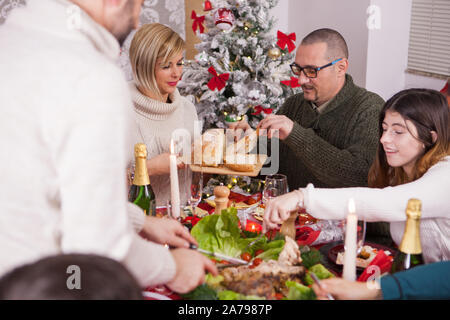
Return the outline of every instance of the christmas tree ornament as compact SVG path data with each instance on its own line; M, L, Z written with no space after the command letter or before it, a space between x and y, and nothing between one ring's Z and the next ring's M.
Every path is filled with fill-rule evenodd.
M296 49L295 48L296 34L294 33L287 35L280 31L278 31L277 34L278 40L277 44L280 48L284 50L287 45L289 53Z
M199 53L195 56L195 59L199 64L204 65L208 63L208 54L204 51L203 51Z
M301 87L301 85L299 83L299 79L295 77L291 77L290 80L281 81L282 84L289 86L292 88Z
M212 5L210 1L208 0L206 0L204 3L204 11L208 11L212 10Z
M281 55L281 51L278 47L274 47L268 50L268 54L269 58L273 59L274 60L278 59Z
M253 100L257 100L257 97L264 93L265 89L264 85L258 81L256 80L255 80L251 82L247 86L249 94Z
M198 28L199 30L200 33L204 33L204 28L203 24L205 20L205 16L201 16L199 17L197 16L195 11L193 10L191 14L191 19L193 19L193 21L192 28L195 34Z
M222 90L225 86L226 82L229 78L230 74L229 73L225 73L220 75L216 74L218 73L212 65L208 70L208 72L212 74L213 76L207 84L210 90L215 91L213 90L218 89L218 91Z
M270 108L265 108L260 105L259 105L252 108L256 111L255 112L251 114L254 115L258 115L262 113L262 112L267 115L272 113L274 111Z
M235 17L231 10L226 8L221 8L216 11L214 20L215 22L216 27L217 27L222 30L228 31L232 28L234 27L235 21Z

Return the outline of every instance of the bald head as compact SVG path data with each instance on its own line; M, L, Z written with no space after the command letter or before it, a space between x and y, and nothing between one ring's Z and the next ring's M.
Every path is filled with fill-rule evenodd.
M339 58L348 58L349 54L347 45L345 40L340 33L332 29L324 28L313 31L309 34L302 40L301 45L308 45L322 42L327 44L326 57L323 57L327 60L333 60Z

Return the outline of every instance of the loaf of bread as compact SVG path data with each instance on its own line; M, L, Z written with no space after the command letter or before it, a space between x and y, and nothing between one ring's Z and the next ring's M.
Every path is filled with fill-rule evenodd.
M259 159L257 154L245 154L241 153L239 154L227 154L225 160L224 159L225 167L226 167L232 170L242 172L250 172L254 170L255 170L257 164Z
M217 167L223 163L225 144L225 137L223 129L209 129L202 135L201 140L194 143L194 151L192 155L192 162L195 164L200 164L203 166Z

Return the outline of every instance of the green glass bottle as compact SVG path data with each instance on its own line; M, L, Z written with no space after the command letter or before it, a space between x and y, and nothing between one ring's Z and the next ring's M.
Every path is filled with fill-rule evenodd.
M128 198L129 201L137 205L143 209L146 215L152 216L156 216L156 206L155 195L151 186L146 163L147 155L147 150L146 145L142 143L136 144L134 149L135 155L135 169L133 181L129 191Z
M393 273L405 270L424 264L420 239L420 229L421 207L421 201L417 199L409 199L406 211L407 217L404 234L398 251L394 259L391 269L391 273Z

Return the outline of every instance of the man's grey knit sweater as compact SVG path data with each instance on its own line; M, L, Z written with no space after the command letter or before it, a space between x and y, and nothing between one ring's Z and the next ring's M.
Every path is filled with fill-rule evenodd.
M287 175L290 191L305 186L309 183L313 183L315 187L338 187L367 186L367 179L368 171L375 157L379 136L378 121L380 111L384 103L383 99L379 96L355 85L350 75L346 75L346 81L344 86L321 113L315 110L310 102L304 99L302 92L287 99L277 114L286 116L295 122L292 132L286 139L280 143L280 163L279 172Z

